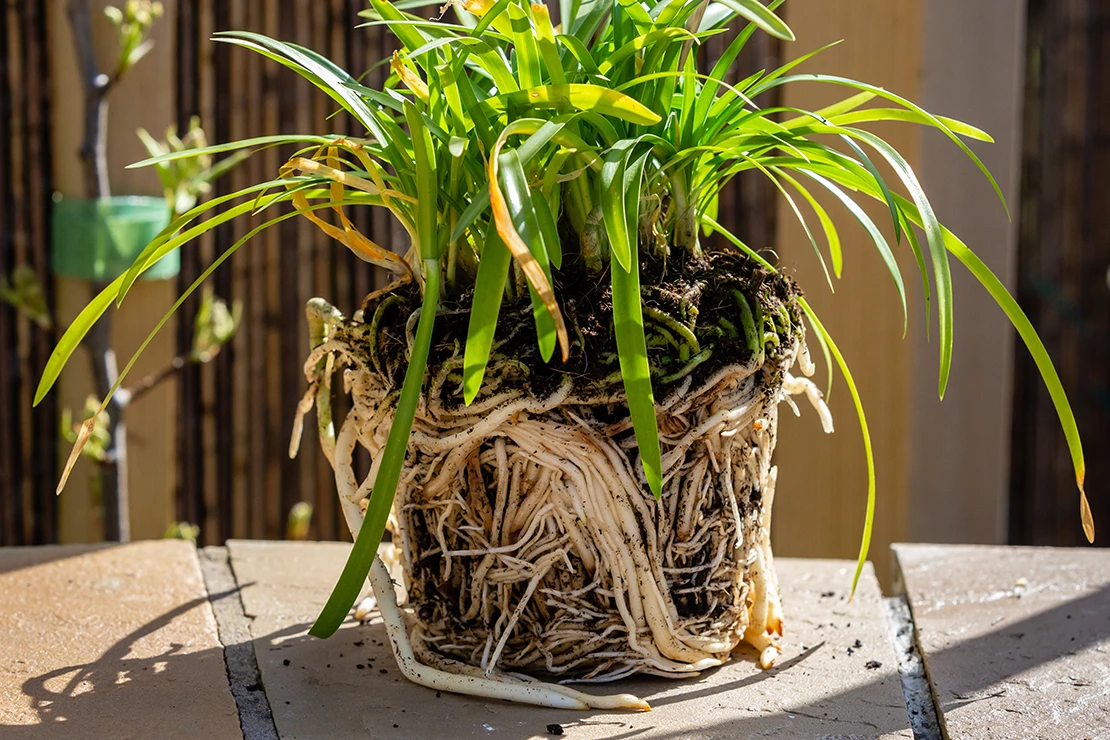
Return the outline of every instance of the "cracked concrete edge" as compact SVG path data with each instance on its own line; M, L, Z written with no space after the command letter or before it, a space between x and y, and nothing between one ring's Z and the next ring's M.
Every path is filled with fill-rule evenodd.
M897 545L891 547L890 553L892 565L893 596L883 599L892 641L899 660L898 667L915 740L950 740L944 720L944 716L937 702L934 683L929 674L928 663L922 650L898 555Z
M219 639L224 649L225 664L232 694L237 706L244 740L279 740L276 727L257 663L249 621L245 614L239 592L239 587L232 569L226 547L210 547L198 549L197 553L211 605L216 619Z
M915 631L909 604L904 595L883 598L883 606L892 644L898 661L898 671L908 716L915 740L941 740L942 736L938 721L933 694L915 638Z

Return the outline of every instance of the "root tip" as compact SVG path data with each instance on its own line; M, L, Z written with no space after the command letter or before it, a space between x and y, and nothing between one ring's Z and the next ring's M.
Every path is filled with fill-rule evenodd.
M767 670L773 667L780 654L779 648L772 644L762 651L759 662L762 669Z

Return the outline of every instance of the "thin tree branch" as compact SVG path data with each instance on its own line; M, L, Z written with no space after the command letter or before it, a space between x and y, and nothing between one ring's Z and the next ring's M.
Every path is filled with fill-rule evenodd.
M128 405L170 377L190 366L204 364L210 361L218 355L220 347L216 346L211 349L198 355L191 353L174 357L167 366L144 377L133 385L121 390L126 396Z
M84 135L79 151L84 171L86 198L103 198L111 196L106 155L107 117L108 112L107 95L114 81L97 69L91 26L88 0L69 0L67 12L85 94Z

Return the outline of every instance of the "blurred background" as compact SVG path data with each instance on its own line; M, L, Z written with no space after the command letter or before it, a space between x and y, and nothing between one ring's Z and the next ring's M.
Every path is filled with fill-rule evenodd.
M99 0L5 2L0 17L0 546L176 536L211 545L232 538L349 539L337 509L332 474L313 439L293 461L286 456L294 411L306 385L301 367L309 346L302 307L318 294L349 314L385 278L297 218L261 234L214 274L209 294L187 302L148 347L125 384L131 401L101 421L61 497L54 490L76 429L107 382L201 270L252 227L246 219L218 228L185 250L157 279L143 280L68 366L57 388L32 409L33 392L53 346L99 285L115 276L110 261L80 265L66 245L100 228L129 233L140 249L175 210L273 176L290 152L275 147L242 162L207 162L188 170L125 169L151 152L278 133L361 133L306 81L255 54L208 40L218 29L250 29L315 49L376 86L388 68L373 65L394 49L388 34L377 28L356 29L364 0L170 0L108 4ZM800 69L863 79L990 132L995 144L970 143L996 176L1010 208L1009 218L988 183L943 134L892 123L874 129L904 153L932 198L936 212L1007 284L1044 338L1075 409L1088 458L1088 492L1103 545L1110 530L1110 226L1103 210L1110 203L1110 7L1099 0L1036 0L993 3L952 0L789 0L781 10L798 40L784 45L757 33L737 62L734 80L844 38ZM885 580L889 542L908 541L1076 545L1083 541L1069 456L1048 395L1000 310L967 272L954 263L956 317L953 374L943 404L937 400L937 344L928 340L920 284L907 280L912 311L905 339L897 295L880 259L832 202L825 205L842 226L846 268L833 296L792 213L757 176L738 181L721 203L722 218L752 246L774 249L784 270L802 283L850 362L868 413L876 456L879 495L872 558ZM862 443L846 388L837 381L830 398L838 432L826 438L811 411L798 420L785 410L779 443L773 544L779 556L855 557L867 493ZM758 103L814 109L849 95L845 88L802 82ZM387 215L364 212L356 225L379 243L408 247ZM86 200L109 191L119 202L118 214L89 213ZM711 59L731 38L714 38L698 52ZM87 106L100 126L89 134ZM912 254L896 249L912 272Z

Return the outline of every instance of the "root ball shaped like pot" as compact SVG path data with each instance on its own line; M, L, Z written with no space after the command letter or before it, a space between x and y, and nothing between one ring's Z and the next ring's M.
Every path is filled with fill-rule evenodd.
M805 392L823 408L813 384L788 373L805 344L791 282L732 255L713 255L699 263L649 274L644 290L663 462L664 495L656 501L646 483L622 390L604 287L578 292L565 310L578 342L570 362L545 364L537 359L529 305L504 308L483 390L470 406L462 404L460 387L467 295L438 315L435 345L390 523L414 617L408 634L418 660L451 673L507 671L604 681L636 673L689 674L723 663L743 640L758 648L766 665L773 661L782 622L769 538L775 471L771 464L779 402L790 393ZM323 397L330 417L331 395L340 391L350 396L350 409L341 422L330 454L349 525L357 531L386 441L419 301L413 290L372 295L352 320L321 304L316 312L330 317L324 339L305 363L310 385L302 411ZM360 444L375 462L365 480L356 479L351 462Z

